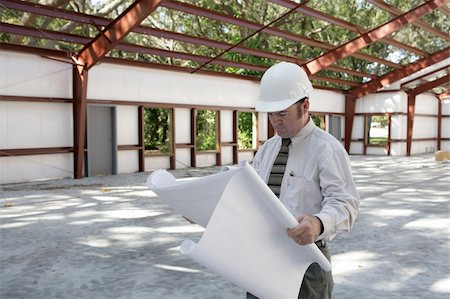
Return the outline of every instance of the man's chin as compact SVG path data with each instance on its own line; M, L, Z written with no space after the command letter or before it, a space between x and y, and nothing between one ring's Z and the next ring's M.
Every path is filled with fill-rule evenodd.
M281 131L276 131L277 135L278 135L283 138L287 138L289 137L287 133L288 132L283 131L279 132Z

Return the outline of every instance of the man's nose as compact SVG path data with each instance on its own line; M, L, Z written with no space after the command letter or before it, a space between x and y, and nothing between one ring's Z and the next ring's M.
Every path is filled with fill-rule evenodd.
M281 117L280 117L277 115L272 115L270 118L271 122L274 124L281 122Z

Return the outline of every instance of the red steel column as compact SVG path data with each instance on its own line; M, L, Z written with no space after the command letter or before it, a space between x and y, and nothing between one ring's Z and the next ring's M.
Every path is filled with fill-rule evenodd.
M415 110L416 94L408 94L408 101L407 122L407 150L406 155L409 156L411 155L412 138L413 132L413 126Z
M84 152L86 131L87 92L88 71L81 66L77 65L73 67L73 113L74 135L74 178L78 179L83 177Z

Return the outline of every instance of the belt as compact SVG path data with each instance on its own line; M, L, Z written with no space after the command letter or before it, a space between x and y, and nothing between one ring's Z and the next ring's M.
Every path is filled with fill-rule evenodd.
M322 248L326 246L326 241L324 240L320 240L314 243L320 248Z

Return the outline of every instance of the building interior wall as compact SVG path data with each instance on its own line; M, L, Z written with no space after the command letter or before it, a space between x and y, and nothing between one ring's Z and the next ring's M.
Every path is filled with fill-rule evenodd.
M138 103L174 104L176 144L191 144L191 108L197 105L220 110L220 130L221 142L228 143L233 142L233 110L240 109L251 111L259 94L257 82L232 78L218 77L103 63L96 66L89 71L88 100L95 100L98 106L102 101L117 108L117 145L137 145L139 141L138 116ZM72 65L33 55L0 50L0 96L0 149L13 149L67 147L73 147L72 82ZM357 100L353 128L350 154L364 154L364 114L389 113L391 117L391 138L401 141L391 143L390 155L406 155L407 96L404 92L390 91L372 94ZM73 176L73 153L56 153L42 155L0 156L0 182L5 183L41 179ZM416 102L416 114L413 132L412 154L424 153L436 149L438 102L433 95L418 95ZM343 94L326 90L315 89L310 96L311 112L316 113L345 115L345 98ZM139 171L139 150L118 150L118 173L129 173ZM145 171L170 167L170 156L145 156ZM191 166L191 148L175 148L176 169ZM450 101L442 100L442 138L450 138ZM269 137L267 113L258 113L258 144L263 143ZM198 167L216 165L216 153L197 153L196 160ZM233 160L232 146L224 145L220 154L222 164L231 164ZM8 101L8 96L51 98L58 98L62 101ZM366 148L366 154L387 155L387 149L380 148ZM253 158L254 151L239 151L238 160L249 160ZM443 140L440 147L447 151L450 147L450 141ZM342 120L342 133L345 124ZM114 101L121 102L117 106Z

